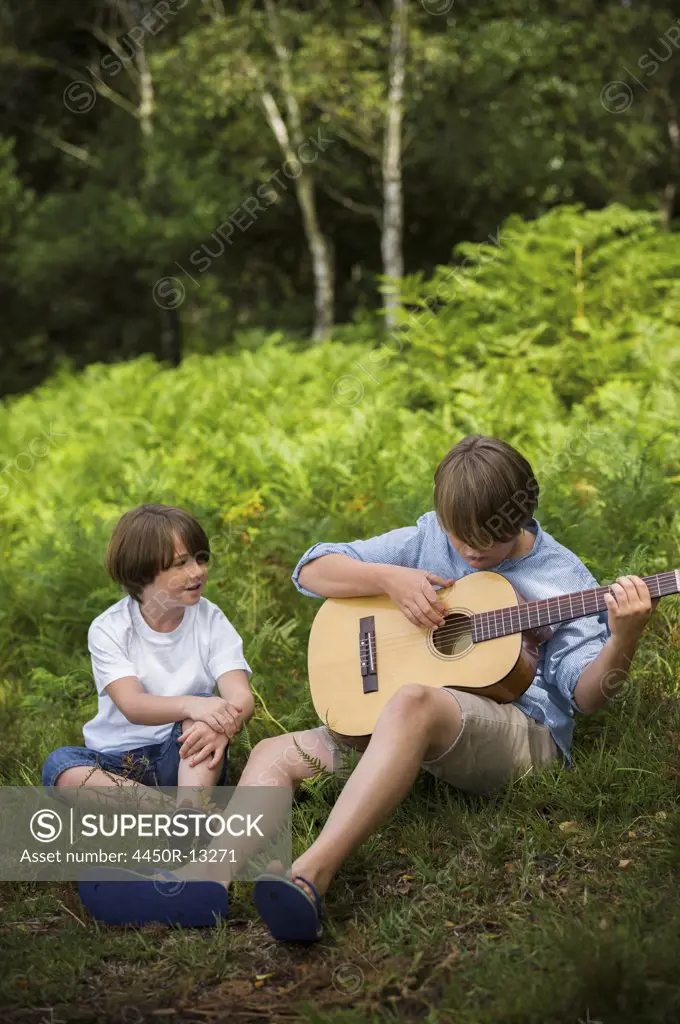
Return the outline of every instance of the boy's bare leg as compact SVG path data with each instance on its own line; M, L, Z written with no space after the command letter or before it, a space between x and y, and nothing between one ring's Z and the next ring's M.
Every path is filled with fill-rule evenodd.
M263 739L253 748L228 807L228 814L252 812L252 797L247 796L250 787L288 787L292 792L303 779L312 777L316 772L315 767L306 762L299 751L304 751L328 770L333 770L333 751L322 741L317 728ZM225 844L224 837L216 837L205 850L216 850L218 859L201 864L201 876L228 885L231 879L229 863L219 859L220 850ZM235 862L240 865L260 851L268 841L254 834L250 837L230 838L229 845L234 852ZM188 865L173 872L177 877L196 878L197 870L195 865ZM273 812L267 816L268 829L270 833L276 824Z
M135 788L140 800L158 809L167 810L170 803L169 798L155 787L141 783L134 779L99 768L93 768L89 766L74 766L61 772L55 782L55 787L82 787L111 788L122 787L127 789ZM215 768L209 768L206 760L192 767L188 759L179 759L177 787L211 787L217 784L222 768L222 760ZM195 800L188 796L186 789L178 794L177 800L178 804L200 804L200 796L197 792ZM181 724L184 732L193 724L193 720L187 719ZM81 805L82 795L77 798ZM102 801L95 801L98 807Z
M302 875L324 893L341 864L399 804L409 791L423 761L437 757L450 747L460 732L461 715L458 703L442 689L415 685L403 686L385 706L366 749L342 791L318 839L292 865L292 876ZM334 757L320 739L318 731L310 730L263 740L254 748L234 794L233 801L243 800L247 810L247 786L294 786L315 774L315 769L306 763L298 748L304 749L331 771ZM251 855L257 851L254 838L243 842L242 854ZM210 877L228 884L226 865L220 865L221 877L211 870ZM175 872L179 876L196 874L186 867ZM211 846L223 845L223 840L215 840Z
M418 773L422 761L436 758L445 752L459 735L462 723L459 703L442 689L413 684L402 687L384 707L365 752L340 794L323 829L311 847L295 861L292 867L293 878L300 875L312 882L322 895L327 890L333 877L343 862L393 811L408 793Z
M209 768L210 757L196 765L192 766L189 758L181 758L179 764L177 786L179 790L177 800L178 806L183 806L188 804L201 807L201 788L216 786L222 770L223 761L222 760L213 768ZM194 722L190 719L185 719L182 724L183 732L187 731ZM196 792L191 796L187 790L196 786ZM223 757L227 757L226 750Z
M103 769L86 766L75 766L61 771L54 785L62 791L63 798L67 800L71 797L78 807L93 807L101 810L106 798L101 791L109 787L115 800L115 789L134 790L139 801L144 803L151 810L160 810L167 811L172 805L168 798L154 787L145 785L131 778L116 775ZM88 787L96 787L96 790L88 794Z

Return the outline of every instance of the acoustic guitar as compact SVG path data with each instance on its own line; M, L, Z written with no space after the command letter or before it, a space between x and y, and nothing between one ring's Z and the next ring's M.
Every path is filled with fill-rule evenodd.
M351 738L370 734L384 705L401 686L412 683L435 687L448 686L489 697L501 703L514 701L529 687L535 675L541 642L552 632L548 627L607 610L603 595L612 592L608 586L526 602L505 577L492 571L477 571L436 592L445 609L445 621L438 627L415 626L387 596L325 599L313 622L308 645L308 677L316 714L334 731ZM680 569L643 577L653 599L680 592Z

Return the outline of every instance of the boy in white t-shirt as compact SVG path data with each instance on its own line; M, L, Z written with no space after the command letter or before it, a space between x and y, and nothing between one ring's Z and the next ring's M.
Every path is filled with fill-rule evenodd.
M124 514L115 528L107 553L106 569L128 594L96 617L89 627L88 640L94 678L99 697L97 714L83 726L85 747L65 746L50 753L42 769L42 784L46 786L115 785L180 786L211 786L227 783L228 743L252 714L254 703L247 676L252 672L244 656L241 637L219 607L202 596L208 576L209 539L196 519L180 508L148 503Z

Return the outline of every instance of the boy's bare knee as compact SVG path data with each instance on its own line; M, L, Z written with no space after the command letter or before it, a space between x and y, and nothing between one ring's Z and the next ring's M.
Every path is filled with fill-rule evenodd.
M63 770L56 778L54 782L54 786L80 786L95 774L92 767L78 765Z
M256 772L254 785L279 785L292 778L285 762L285 752L289 737L284 736L268 737L258 742L252 749L248 763L249 770Z
M418 684L405 684L388 700L383 709L382 714L388 713L400 716L408 716L421 712L430 704L433 692L432 688Z
M421 733L431 731L442 717L442 708L440 698L441 689L437 687L430 687L419 684L408 684L403 686L387 701L379 715L374 731L380 732L384 729L389 734L396 728Z
M250 762L260 770L261 784L266 785L274 783L279 784L283 781L298 782L314 774L319 764L323 767L330 768L333 760L332 753L312 731L304 733L288 734L264 739L257 743L251 753Z
M267 737L257 742L252 749L250 756L252 759L263 760L269 760L272 756L276 756L278 752L282 750L285 745L282 741L287 740L288 736L278 736L274 737Z
M82 779L82 769L75 767L77 768L67 768L60 772L54 782L54 786L75 785L79 785Z

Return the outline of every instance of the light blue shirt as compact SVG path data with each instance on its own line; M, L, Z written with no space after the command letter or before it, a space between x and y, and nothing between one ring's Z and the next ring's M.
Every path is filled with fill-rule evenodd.
M570 766L574 710L580 710L573 699L575 686L586 665L598 655L610 635L606 610L595 616L579 618L557 626L551 638L540 645L537 672L529 688L514 704L538 722L547 725L555 742ZM470 567L458 554L437 519L435 510L420 515L415 526L402 527L366 540L356 540L349 543L316 543L305 552L294 569L292 579L299 592L311 597L322 597L299 584L299 572L305 564L323 555L338 553L366 562L387 563L430 571L444 578L457 579L481 570ZM536 519L532 518L526 528L536 535L532 550L519 558L501 560L493 570L506 577L526 600L537 600L597 587L598 583L578 557L543 530Z

